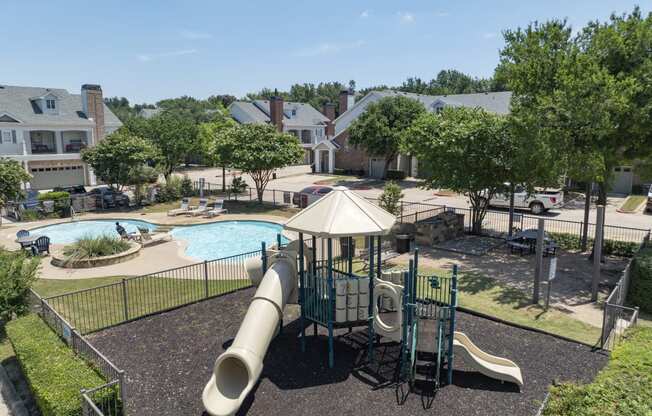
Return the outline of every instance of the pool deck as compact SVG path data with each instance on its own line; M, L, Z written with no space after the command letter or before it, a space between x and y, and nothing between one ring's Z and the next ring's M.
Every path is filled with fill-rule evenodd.
M66 269L50 265L50 257L43 257L39 279L83 279L114 276L137 276L200 262L201 260L184 255L184 251L187 243L182 240L173 240L169 242L147 247L141 250L139 256L126 262L107 266L83 269ZM183 215L171 217L164 212L158 213L147 213L114 212L110 213L89 213L79 217L78 220L107 220L111 219L128 220L142 220L158 225L167 225L174 226L204 224L225 221L248 220L258 220L284 224L288 218L267 215L225 214L215 218L189 217ZM48 220L3 225L0 229L0 245L9 249L20 249L19 245L15 241L15 233L22 228L28 230L45 226L70 222L70 219L54 219ZM52 245L55 250L62 245Z

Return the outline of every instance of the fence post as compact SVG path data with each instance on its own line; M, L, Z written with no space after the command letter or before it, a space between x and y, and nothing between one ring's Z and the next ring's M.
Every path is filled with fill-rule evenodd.
M592 280L591 301L596 302L598 298L598 285L600 278L602 254L603 236L603 232L605 207L600 204L597 208L597 216L593 254L593 273Z
M127 283L127 279L123 278L122 281L123 296L124 308L124 317L125 321L129 321L128 300Z
M267 268L267 261L266 248L266 244L263 240L263 242L261 242L262 260L262 264L263 274L266 272Z
M584 215L584 221L582 225L582 228L580 232L581 238L581 251L584 252L587 250L588 238L589 215L592 184L590 181L586 186L585 200Z
M204 284L205 294L205 298L208 298L209 296L208 276L208 264L207 260L204 260Z
M251 187L248 187L249 191L249 201L252 201L252 192Z
M540 293L540 288L541 276L543 272L543 254L544 234L545 220L542 218L538 218L538 225L536 247L536 257L534 279L534 285L532 303L536 305L539 301Z
M127 415L126 408L126 391L125 374L124 370L119 370L119 381L120 395L120 399L122 403L123 415Z
M273 206L277 205L276 204L275 192L277 191L273 190L272 189L273 197Z

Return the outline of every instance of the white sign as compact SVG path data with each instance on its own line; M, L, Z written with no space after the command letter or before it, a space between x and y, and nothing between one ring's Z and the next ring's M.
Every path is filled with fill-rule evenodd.
M550 281L554 280L556 278L557 258L558 257L551 257L550 264L548 279Z

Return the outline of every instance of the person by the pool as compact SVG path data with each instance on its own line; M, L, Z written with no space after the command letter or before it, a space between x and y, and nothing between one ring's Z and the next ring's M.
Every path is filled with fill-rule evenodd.
M119 235L123 237L127 237L127 233L125 228L118 222L116 222L116 230Z

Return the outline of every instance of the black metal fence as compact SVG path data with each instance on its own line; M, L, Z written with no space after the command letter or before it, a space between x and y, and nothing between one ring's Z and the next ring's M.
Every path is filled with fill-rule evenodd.
M202 262L136 277L126 278L118 282L50 297L45 299L60 315L77 328L82 335L156 313L168 310L251 286L244 264L246 259L261 256L261 250L251 252L214 260Z

